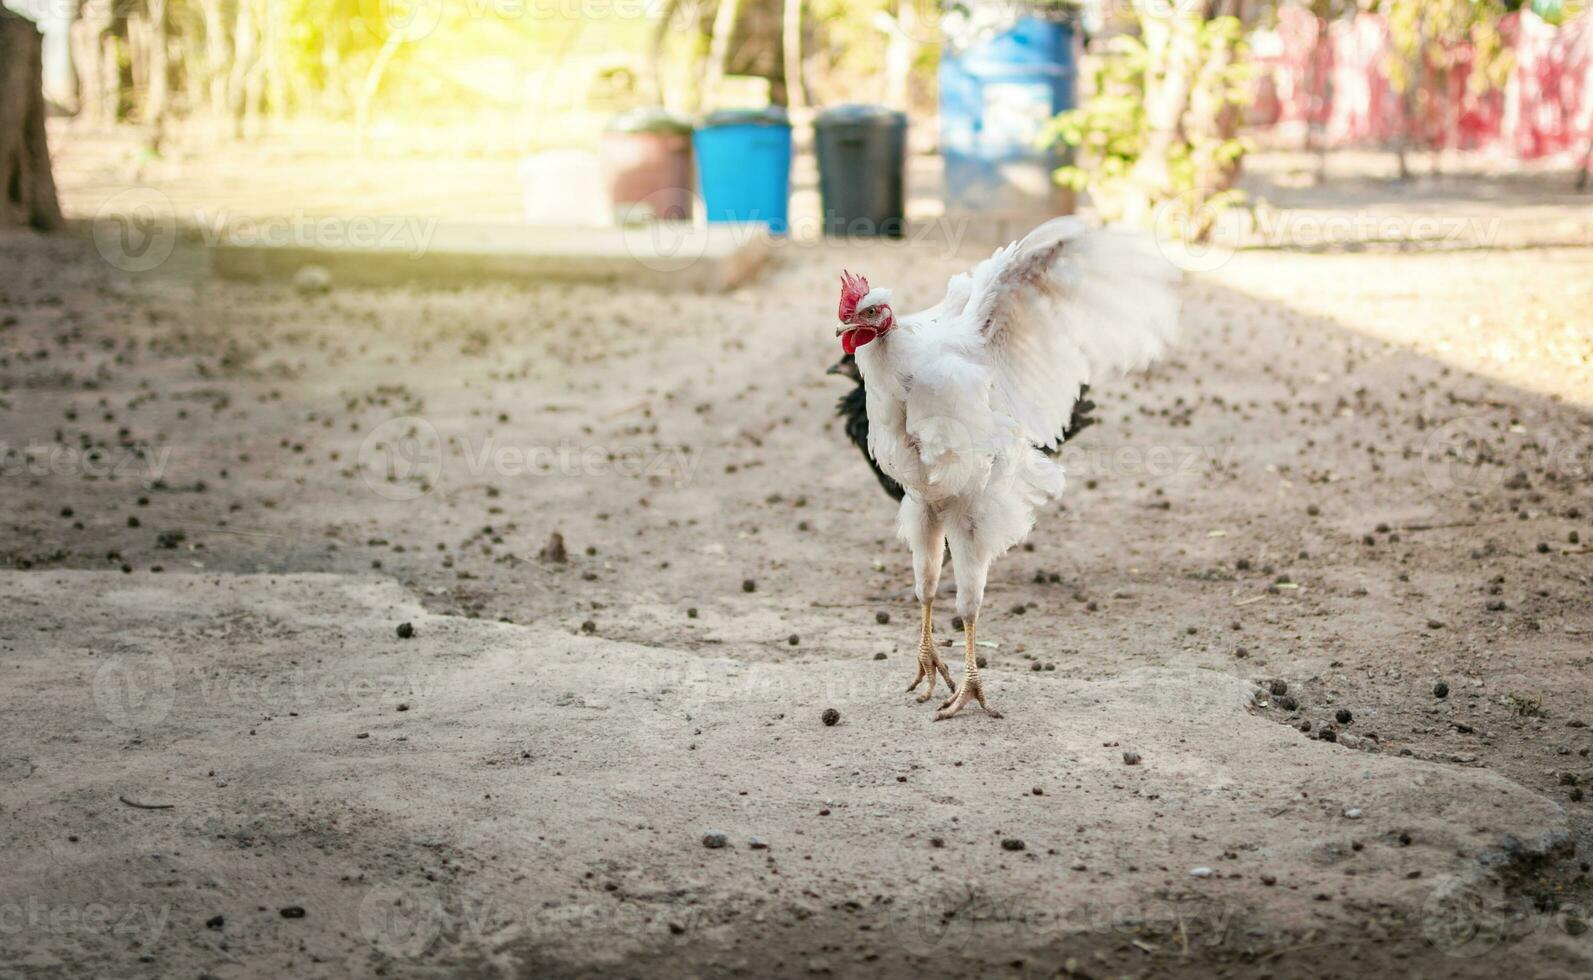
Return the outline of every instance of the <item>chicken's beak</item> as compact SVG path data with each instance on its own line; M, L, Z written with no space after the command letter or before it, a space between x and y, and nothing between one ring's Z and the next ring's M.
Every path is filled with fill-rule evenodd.
M840 337L853 327L850 324L842 323L837 326L835 334L836 337Z

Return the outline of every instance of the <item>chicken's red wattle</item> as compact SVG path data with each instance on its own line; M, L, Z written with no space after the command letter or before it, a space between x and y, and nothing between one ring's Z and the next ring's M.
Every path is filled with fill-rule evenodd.
M848 354L855 354L859 348L874 340L877 336L877 331L871 328L861 327L844 332L841 338L844 352Z

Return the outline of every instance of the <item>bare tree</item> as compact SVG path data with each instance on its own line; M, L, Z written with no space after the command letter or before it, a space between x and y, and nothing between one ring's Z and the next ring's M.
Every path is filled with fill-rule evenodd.
M731 41L736 27L740 0L720 0L713 23L706 69L700 93L700 103L703 107L711 108L726 73Z
M802 74L801 0L785 0L783 12L782 37L783 65L787 104L790 109L800 109L806 103Z
M0 225L26 225L45 230L59 227L63 221L51 169L46 137L42 69L42 37L32 21L0 6Z

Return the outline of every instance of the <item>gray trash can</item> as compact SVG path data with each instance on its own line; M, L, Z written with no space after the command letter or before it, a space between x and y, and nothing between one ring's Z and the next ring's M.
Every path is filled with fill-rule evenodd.
M899 238L905 235L905 178L907 117L904 113L874 105L841 105L822 111L814 120L824 232L828 236L878 236Z

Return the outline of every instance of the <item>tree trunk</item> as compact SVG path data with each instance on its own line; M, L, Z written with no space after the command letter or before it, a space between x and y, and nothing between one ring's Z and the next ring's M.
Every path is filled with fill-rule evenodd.
M166 10L168 0L148 0L147 7L150 25L147 56L148 62L148 84L143 111L144 121L160 132L164 124L169 101L169 66Z
M699 107L712 111L719 88L726 73L731 42L735 30L739 8L739 0L720 0L713 23L705 74L699 97Z
M116 120L118 99L118 80L114 71L115 61L107 58L107 51L115 52L107 38L114 22L110 3L106 0L84 0L69 31L73 61L79 78L78 118L97 124L113 124Z
M46 137L42 71L42 38L32 21L0 7L0 225L27 225L46 231L62 225L62 216L52 175Z
M1157 201L1165 195L1171 184L1168 163L1172 147L1180 138L1184 115L1188 108L1193 83L1195 34L1198 24L1192 16L1141 17L1143 39L1151 55L1151 67L1147 70L1144 108L1147 124L1145 145L1130 174L1136 193L1125 201L1123 219L1130 225L1147 226Z
M388 35L367 73L356 100L356 129L361 153L368 152L368 144L372 105L388 65L405 39L400 32L394 31Z
M225 136L228 130L228 84L231 49L222 0L199 0L204 23L205 65L204 71L210 117L218 136Z
M801 17L801 0L784 0L782 39L783 69L787 106L792 109L801 109L806 103L802 74Z

